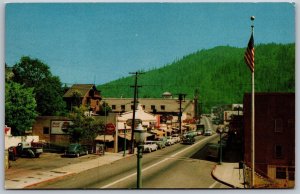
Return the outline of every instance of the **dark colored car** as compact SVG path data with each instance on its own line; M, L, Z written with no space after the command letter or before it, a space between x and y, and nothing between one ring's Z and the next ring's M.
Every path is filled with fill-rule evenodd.
M195 143L195 139L194 136L187 136L182 139L182 144L194 144Z
M64 154L66 156L74 156L78 157L82 155L87 155L88 153L87 149L80 144L76 143L72 143L74 144L70 144Z

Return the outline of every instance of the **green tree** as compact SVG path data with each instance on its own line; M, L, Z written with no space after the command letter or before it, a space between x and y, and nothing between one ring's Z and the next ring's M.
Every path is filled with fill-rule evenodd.
M35 111L36 107L36 102L34 96L33 89L31 88L26 88L21 85L17 83L11 82L7 82L5 85L5 123L12 128L12 135L23 135L25 131L29 129L32 125L37 115L37 112Z
M22 84L26 87L34 87L34 93L36 94L35 98L37 103L37 110L40 115L59 115L64 113L66 105L62 98L64 90L63 91L62 84L59 78L51 74L49 67L38 59L32 59L29 57L22 57L19 63L15 64L12 70L14 74L13 81Z
M37 104L37 111L42 115L61 115L65 114L65 110L66 105L62 98L63 94L63 88L61 87L61 83L58 77L54 76L52 77L48 77L43 79L40 83L36 84L35 88Z
M78 107L74 107L72 112L70 113L69 117L73 122L73 124L69 126L68 130L71 138L71 142L83 142L87 144L93 144L94 140L98 134L102 133L103 132L105 128L104 124L100 121L91 116L88 116L87 111L88 111L86 107L82 106Z

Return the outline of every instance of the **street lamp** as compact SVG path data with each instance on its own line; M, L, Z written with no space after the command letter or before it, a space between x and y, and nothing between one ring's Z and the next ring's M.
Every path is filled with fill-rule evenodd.
M219 165L223 164L222 163L222 135L225 131L226 133L230 130L229 129L226 125L226 127L222 126L218 128L218 129L220 136L220 141L219 142L220 146L219 144L220 150L220 156Z
M223 129L221 126L218 131L219 131L220 137L220 142L219 140L220 146L219 145L220 149L220 156L219 165L223 164L222 163L222 141L221 143L222 139L221 135L222 136Z
M126 123L124 123L124 150L123 155L125 158L126 154Z
M142 165L141 161L142 155L143 145L145 141L146 137L146 130L142 128L141 122L135 130L134 129L134 134L135 140L137 144L137 150L138 148L137 157L137 189L142 188L142 180L141 173Z

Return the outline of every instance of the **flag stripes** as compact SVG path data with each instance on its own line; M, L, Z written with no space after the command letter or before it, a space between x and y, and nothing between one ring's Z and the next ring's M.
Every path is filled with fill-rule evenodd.
M251 72L254 72L254 42L253 33L252 33L249 41L248 46L245 52L245 57L244 55L245 62L248 66L250 68Z

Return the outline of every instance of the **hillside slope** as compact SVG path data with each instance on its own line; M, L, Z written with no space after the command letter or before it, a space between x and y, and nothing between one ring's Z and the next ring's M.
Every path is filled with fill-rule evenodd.
M199 100L207 112L211 107L219 104L242 103L244 92L251 92L251 73L244 61L244 56L245 48L237 48L226 46L220 46L207 50L202 50L184 57L179 60L160 68L150 70L139 76L138 85L142 86L139 90L139 97L143 98L150 97L159 98L163 92L167 91L175 95L179 93L183 93L187 94L187 98L193 98L196 90L198 90L200 95ZM295 92L295 44L275 44L256 45L255 49L255 78L256 92ZM98 86L104 97L133 97L133 90L130 86L134 84L134 76L129 76Z

